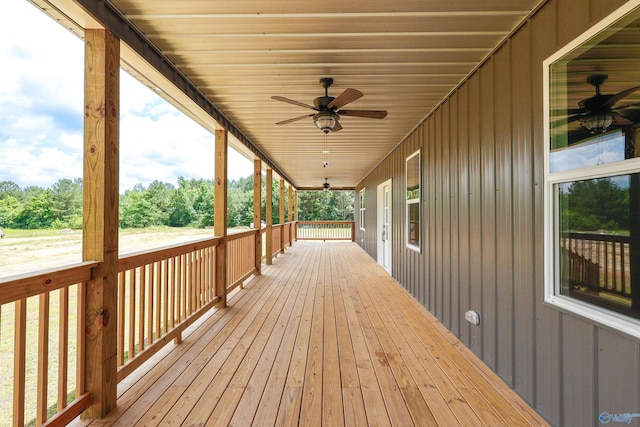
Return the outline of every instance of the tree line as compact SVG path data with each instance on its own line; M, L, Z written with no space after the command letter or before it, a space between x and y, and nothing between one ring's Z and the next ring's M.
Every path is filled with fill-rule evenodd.
M139 184L120 195L119 218L121 228L141 228L153 226L192 227L208 227L214 224L214 181L206 179L190 179L179 177L176 185L155 181L146 186ZM58 181L49 188L34 186L22 187L11 181L0 181L0 228L35 229L82 229L82 179L65 179ZM354 196L353 191L298 191L299 220L353 220ZM253 221L253 177L249 177L228 181L228 227L249 226ZM279 223L279 180L273 180L273 224ZM262 180L262 218L265 222L266 207L265 203L266 183ZM289 207L287 205L284 219L288 218Z
M563 213L560 217L561 229L573 231L606 231L625 232L629 231L630 205L630 193L629 188L625 188L611 178L596 179L573 182L569 185L561 186L559 193L560 206Z

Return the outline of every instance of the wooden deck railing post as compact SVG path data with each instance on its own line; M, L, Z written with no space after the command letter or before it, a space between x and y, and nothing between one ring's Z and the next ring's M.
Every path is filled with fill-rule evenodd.
M289 185L288 188L288 223L292 224L293 218L293 214L294 210L293 205L293 189L291 185ZM293 234L291 225L289 225L289 246L292 246L293 238Z
M280 194L279 203L279 224L282 225L285 223L285 201L286 203L285 194L285 182L283 178L280 178L280 186L279 190ZM284 253L285 251L284 227L282 227L280 233L280 252Z
M272 169L269 167L266 171L266 256L266 264L271 265L273 256L273 242L272 238L273 228L272 230L273 222L272 212L273 206L273 186Z
M254 162L254 209L253 216L254 228L258 229L255 240L255 261L256 275L261 275L262 253L262 244L261 217L262 219L261 204L262 200L261 195L261 160L257 158Z
M226 129L217 129L215 132L215 171L216 177L214 191L214 235L221 237L220 243L216 249L216 294L221 298L218 307L223 308L227 306L227 260L226 247L227 225L227 145L228 134Z
M103 29L85 30L85 92L83 208L83 261L93 260L101 262L96 268L93 278L86 285L86 305L84 378L85 390L93 395L92 404L81 416L88 418L103 418L115 407L117 402L117 371L116 356L117 340L116 319L118 267L118 213L119 189L118 185L119 169L119 100L120 42L114 35Z
M296 241L298 240L297 231L297 223L299 219L298 216L298 192L296 189L294 192L294 222L296 223L294 226L294 240Z
M354 242L356 241L356 237L355 222L351 222L350 226L351 228L351 241Z
M297 232L298 210L298 191L294 189L293 194L293 221L294 223L292 233L293 231L292 240L293 241L297 241Z

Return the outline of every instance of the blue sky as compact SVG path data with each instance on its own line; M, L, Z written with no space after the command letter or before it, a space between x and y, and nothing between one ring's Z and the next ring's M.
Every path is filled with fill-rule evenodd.
M48 187L60 179L82 177L83 42L25 0L10 0L4 5L5 19L0 27L0 62L2 66L2 78L0 82L0 181L12 181L24 187L32 185ZM139 183L146 185L155 179L175 184L179 175L189 178L214 178L214 137L201 127L126 73L121 72L120 177L121 193ZM230 149L229 160L229 180L253 174L253 163Z
M624 154L625 140L620 131L596 136L585 142L568 147L564 147L560 149L554 150L550 153L550 173L565 171L615 162L624 160L625 152Z

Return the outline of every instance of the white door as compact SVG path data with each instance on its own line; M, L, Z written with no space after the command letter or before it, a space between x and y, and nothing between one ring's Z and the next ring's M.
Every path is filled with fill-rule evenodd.
M378 246L377 244L378 263L391 275L392 255L392 245L391 247L392 231L391 227L392 221L392 212L391 204L392 200L391 185L391 180L388 180L378 186L377 197L377 219Z

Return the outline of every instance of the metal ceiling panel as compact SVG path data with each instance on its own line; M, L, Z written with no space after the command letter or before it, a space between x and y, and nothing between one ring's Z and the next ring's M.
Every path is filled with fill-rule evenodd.
M353 187L398 144L515 28L539 5L540 0L395 0L356 0L344 2L238 0L110 0L110 4L150 42L263 153L277 165L296 187L320 187L327 176L333 187ZM383 119L341 116L342 130L324 135L309 118L284 125L275 125L280 121L312 113L309 109L271 99L273 94L310 104L325 92L318 81L324 77L334 78L334 84L328 90L330 96L337 96L348 87L360 90L365 95L342 108L358 110L386 110L389 114ZM330 166L322 167L326 156ZM69 1L56 0L61 5Z

